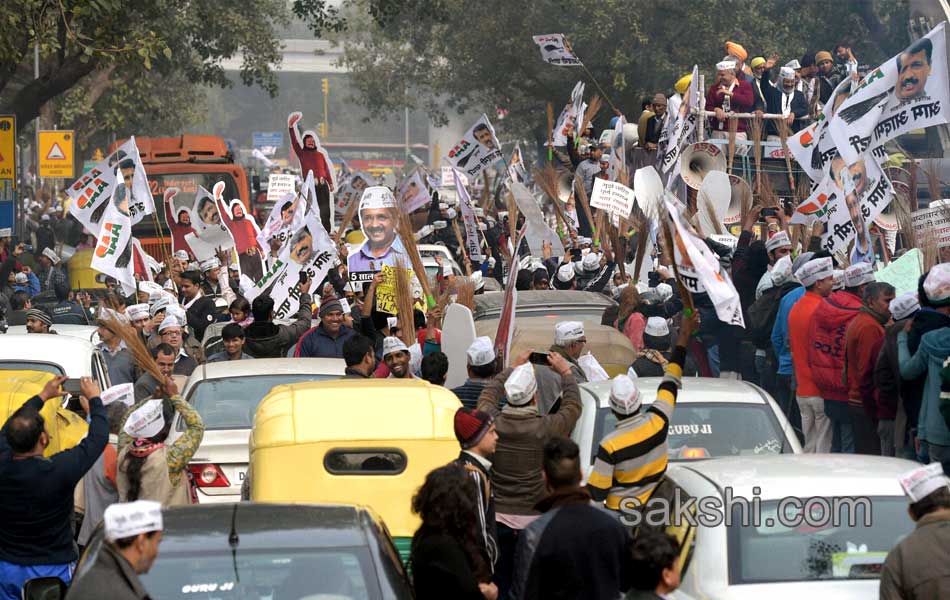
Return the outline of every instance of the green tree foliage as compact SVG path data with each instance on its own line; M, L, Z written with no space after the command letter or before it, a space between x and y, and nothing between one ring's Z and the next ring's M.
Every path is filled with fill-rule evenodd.
M791 3L786 0L758 0L752 3L729 0L536 0L530 2L441 0L434 2L392 2L384 19L364 20L346 36L345 62L359 91L353 98L376 115L385 115L402 106L425 109L436 122L444 121L448 111L474 109L492 114L494 108L509 111L501 127L511 134L544 136L544 103L551 101L559 111L575 81L587 80L589 96L595 89L581 69L545 65L531 37L535 33L565 33L577 53L617 107L632 117L639 113L640 99L657 91L672 93L672 84L696 63L709 78L715 63L723 57L725 40L740 42L752 56L779 53L782 62L850 40L860 62L875 65L906 45L907 3L901 0L851 0ZM367 11L367 0L355 0L349 18L355 22ZM600 125L613 115L602 109Z

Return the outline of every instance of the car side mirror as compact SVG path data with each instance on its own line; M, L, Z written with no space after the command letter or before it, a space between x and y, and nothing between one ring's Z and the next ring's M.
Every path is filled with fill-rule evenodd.
M24 584L22 588L22 596L24 600L61 600L66 597L67 585L59 577L41 577L28 580Z

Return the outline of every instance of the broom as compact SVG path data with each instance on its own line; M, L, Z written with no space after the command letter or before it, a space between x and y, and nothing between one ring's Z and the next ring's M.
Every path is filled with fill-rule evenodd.
M578 130L577 135L580 136L583 131L590 125L593 119L599 111L602 105L602 100L599 95L595 94L592 98L583 116L582 123L582 127Z
M760 193L761 181L762 140L763 122L761 117L756 116L752 122L753 148L754 161L756 172L756 182L755 193Z
M563 211L559 197L559 175L557 170L552 164L547 163L540 169L533 169L533 173L535 182L550 199L553 205L560 229L566 234L568 229L566 217Z
M394 272L394 290L400 327L400 337L407 347L416 343L413 308L413 301L409 276L405 263L398 258ZM421 284L423 279L427 279L425 270L415 273Z
M103 323L107 328L124 342L130 353L134 362L138 367L164 385L165 379L153 357L135 328L120 322L116 319L100 317L99 321Z
M467 307L474 312L475 308L475 303L474 298L475 292L474 287L474 283L470 277L461 278L456 287L456 303Z
M731 174L736 150L737 130L738 121L734 118L730 118L728 122L728 153L727 172Z
M418 251L413 229L410 219L404 212L396 209L389 209L392 211L397 228L397 232L402 242L411 263L413 269L422 287L427 306L431 307L435 305L435 300L432 295L428 279Z
M589 225L594 226L594 219L590 208L587 194L579 175L575 174L574 178L575 198L580 204L588 220ZM592 234L597 235L596 230Z
M649 237L650 224L645 214L641 211L634 215L634 225L637 231L637 246L635 252L635 263L633 277L638 279L645 256L646 248Z
M471 276L471 268L470 259L469 259L457 219L452 219L452 227L462 255L465 269L467 276Z
M483 211L487 214L491 205L491 179L487 170L483 171L484 185L479 204Z
M355 197L350 200L350 202L346 208L343 218L337 231L333 233L331 237L335 243L339 243L346 229L352 221L361 200Z
M787 141L790 131L788 123L784 120L777 120L778 126L778 130L786 166L789 183L791 191L795 192L796 188L791 163L791 157L787 145Z

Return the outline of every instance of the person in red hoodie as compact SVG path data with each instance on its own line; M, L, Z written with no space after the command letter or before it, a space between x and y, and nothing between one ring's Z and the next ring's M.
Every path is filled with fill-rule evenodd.
M854 435L848 407L848 387L845 381L845 343L847 327L858 314L863 304L861 298L866 285L874 281L873 267L868 263L858 263L847 268L844 275L845 289L830 294L816 309L809 327L809 339L813 342L808 350L808 361L813 379L824 400L825 413L831 419L833 427L832 452L855 453Z
M877 433L877 392L874 386L873 375L875 366L884 341L884 326L891 318L889 303L895 298L895 288L890 284L883 282L871 282L865 288L862 296L863 304L855 318L851 321L846 332L846 367L849 409L854 436L856 454L881 455L880 439Z
M709 89L706 95L706 110L713 110L716 114L716 118L710 120L711 138L728 139L729 127L725 114L729 112L751 112L755 102L753 89L748 81L736 78L736 63L731 60L724 60L716 65L717 71L717 80ZM737 132L736 139L743 140L747 139L746 133L747 121L739 119L737 123Z
M825 403L820 391L814 382L808 360L808 352L811 339L809 335L809 327L816 310L823 300L831 294L834 280L833 275L833 261L829 256L810 260L801 265L795 274L805 288L805 293L795 304L789 313L788 326L788 334L796 385L796 398L802 418L802 428L805 438L804 451L808 453L826 453L830 451L832 440L832 424L825 412Z
M325 229L330 233L333 224L331 221L332 213L330 193L334 191L334 174L327 153L321 146L316 133L311 130L304 131L301 137L298 124L302 116L301 112L293 112L288 117L288 125L291 144L301 166L301 175L305 179L312 170L320 217Z

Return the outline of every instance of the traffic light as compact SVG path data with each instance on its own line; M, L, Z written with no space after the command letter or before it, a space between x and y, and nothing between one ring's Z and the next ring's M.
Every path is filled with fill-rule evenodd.
M327 95L328 93L329 86L329 82L328 78L322 78L321 81L321 88L324 95Z
M327 135L327 126L325 122L319 122L318 125L318 133L321 138L326 137Z

